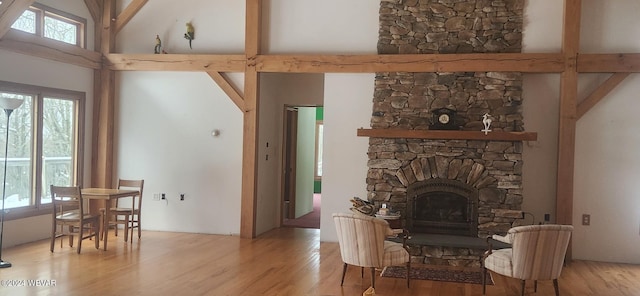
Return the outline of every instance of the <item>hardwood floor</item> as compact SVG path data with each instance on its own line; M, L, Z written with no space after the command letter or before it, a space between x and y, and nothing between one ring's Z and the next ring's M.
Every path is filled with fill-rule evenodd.
M136 237L133 244L122 242L122 236L109 238L109 251L96 250L90 242L85 241L80 256L65 243L63 249L58 242L54 253L49 252L48 239L4 250L3 259L12 263L13 267L0 270L0 295L350 295L361 295L371 284L367 271L362 279L358 268L352 267L348 270L344 285L340 286L342 266L337 243L319 243L319 229L280 228L269 232L252 241L231 236L144 231L139 242ZM574 261L564 268L560 283L561 295L640 295L640 265L615 264L581 261ZM481 285L415 280L406 288L404 279L378 278L376 280L376 295L412 296L417 295L481 295ZM519 295L520 281L494 275L496 285L488 286L487 295L496 296ZM533 293L533 285L528 283L526 289L527 295L554 295L552 282L539 282L538 293ZM33 286L35 280L43 280L44 286Z

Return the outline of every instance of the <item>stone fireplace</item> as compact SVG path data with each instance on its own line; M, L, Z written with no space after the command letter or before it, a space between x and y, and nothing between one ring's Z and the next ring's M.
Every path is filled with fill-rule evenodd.
M368 198L377 204L388 203L393 210L401 213L403 226L417 232L483 237L495 233L504 233L519 216L522 200L522 141L470 140L439 140L420 138L397 138L371 137L369 141L367 184ZM520 73L511 72L415 73L384 72L376 74L371 123L371 129L429 130L432 125L433 111L442 108L455 110L455 125L462 131L479 131L483 128L482 115L489 112L494 119L491 126L493 131L524 131L521 105L522 99L522 78ZM378 54L463 53L498 53L517 52L521 51L523 0L474 1L448 0L381 0ZM412 255L430 262L434 252L451 262L469 255L473 251L418 248Z

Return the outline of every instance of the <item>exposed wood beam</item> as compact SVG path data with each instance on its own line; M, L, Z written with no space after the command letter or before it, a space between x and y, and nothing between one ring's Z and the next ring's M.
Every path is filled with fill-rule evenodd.
M240 110L244 112L245 110L245 106L244 99L240 93L221 73L213 71L207 72L207 73L218 85L229 97Z
M115 24L115 33L117 34L142 8L149 0L133 0L117 17Z
M640 72L640 53L617 53L615 54L580 54L578 57L578 72L597 72L604 73L627 72Z
M616 73L612 75L592 93L584 100L578 105L577 110L577 119L579 119L585 114L594 106L610 93L610 92L630 75L630 73Z
M31 4L32 5L35 0L3 0L0 6L0 39L8 32L10 28L13 24Z
M91 140L92 144L92 163L90 185L96 184L94 175L97 175L96 163L97 165L97 152L101 149L97 147L102 143L99 141L100 137L98 135L100 131L98 127L101 119L99 115L101 107L100 105L102 93L102 79L103 67L93 70L93 93L92 126L92 136ZM94 49L97 53L101 51L102 39L102 27L103 5L103 0L85 0L87 6L91 5L94 8L89 8L89 10L97 10L91 13L94 18Z
M558 160L556 208L556 222L560 224L567 224L572 225L573 205L573 201L575 141L577 113L577 101L578 75L576 66L579 47L580 33L581 5L581 0L565 0L564 5L564 17L562 47L562 51L565 57L567 67L561 75L560 102L560 111L558 139ZM571 260L572 256L571 247L567 251L566 259Z
M246 57L243 55L203 55L181 54L106 54L106 66L111 70L117 71L121 70L128 71L200 71L207 72L211 71L222 72L245 72Z
M101 89L98 97L94 98L94 104L98 105L94 110L94 145L92 163L92 179L91 186L96 187L106 187L110 188L113 184L113 165L116 161L113 157L113 147L115 112L114 102L115 98L115 72L103 67L100 74L100 83ZM113 18L114 18L116 10L115 0L105 0L103 5L100 52L105 56L114 51L115 45L115 35Z
M299 73L369 73L393 71L404 72L432 72L436 71L447 72L482 71L510 71L544 73L559 73L565 69L563 54L515 54L448 54L394 55L256 55L254 61L257 72ZM144 54L109 54L107 58L111 70L196 71L237 72L244 71L246 57L242 55L209 55L203 54L195 55L173 54L164 55Z
M84 0L85 4L95 23L95 24L99 24L101 19L102 13L102 2L97 0Z
M327 73L364 73L387 72L443 72L506 71L559 73L565 69L565 61L562 54L503 53L505 54L436 54L360 55L258 55L256 62L258 72Z
M28 55L56 61L75 65L87 68L98 69L102 68L102 57L100 53L88 50L72 45L50 39L44 38L28 33L16 30L11 30L6 33L4 38L0 39L0 48L6 50Z
M244 86L245 104L243 122L243 147L241 203L241 211L240 234L241 238L254 238L256 235L256 225L258 164L257 160L259 131L258 127L259 117L259 87L260 81L259 74L256 68L255 58L260 52L261 36L262 9L261 0L246 0L245 53L247 61L245 71L245 82Z

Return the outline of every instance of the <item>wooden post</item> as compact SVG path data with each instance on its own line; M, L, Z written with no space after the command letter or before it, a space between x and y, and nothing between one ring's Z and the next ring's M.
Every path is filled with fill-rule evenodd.
M242 189L241 204L241 215L240 234L242 238L254 238L256 235L256 215L257 193L257 162L258 144L257 142L259 133L258 128L259 100L259 78L255 63L257 55L260 53L260 34L261 12L261 4L260 0L247 0L246 5L246 28L245 53L247 62L245 72L245 80L244 93L245 97L243 147Z
M100 72L100 89L95 92L94 103L94 124L92 168L92 174L91 187L111 187L113 175L113 154L114 120L115 72L103 66ZM103 6L100 52L104 57L114 51L115 45L115 33L114 29L116 8L115 4L115 0L104 0Z
M559 124L557 194L556 221L560 224L572 224L573 204L574 169L575 140L577 113L577 91L578 85L577 58L579 46L580 32L581 0L565 0L564 11L564 22L562 48L562 52L566 60L566 66L565 70L561 75L560 106L560 115ZM567 260L571 260L571 247L569 248L566 256Z

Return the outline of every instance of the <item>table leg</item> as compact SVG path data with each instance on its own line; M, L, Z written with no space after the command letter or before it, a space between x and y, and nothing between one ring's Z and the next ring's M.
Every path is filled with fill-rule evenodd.
M106 248L107 234L106 229L108 229L108 220L105 219L109 216L109 205L108 207L109 201L107 200L91 199L89 203L89 213L96 215L101 214L100 208L105 208L105 216L101 218L100 225L100 230L103 234L103 247L106 252Z
M110 209L110 201L107 201L105 207L105 217L103 217L103 248L105 252L107 250L108 232L109 227Z

